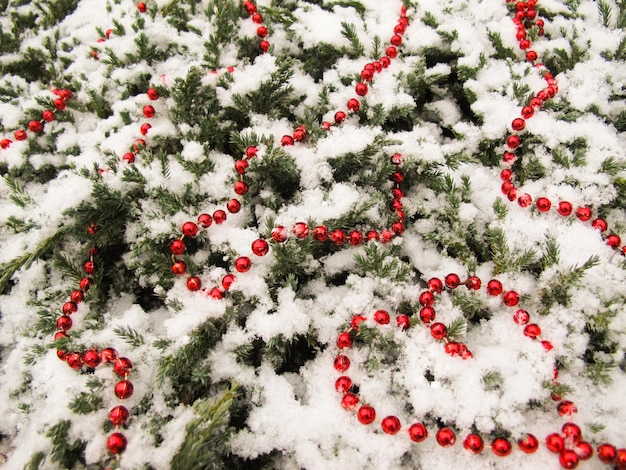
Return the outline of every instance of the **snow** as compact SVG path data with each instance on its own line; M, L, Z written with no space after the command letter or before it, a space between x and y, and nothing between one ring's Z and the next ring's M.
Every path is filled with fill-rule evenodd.
M187 22L202 33L179 31L161 14L169 2L159 0L156 18L139 14L131 1L108 3L84 0L57 26L69 65L50 59L60 72L81 85L66 112L70 120L46 124L42 135L0 150L0 158L10 171L56 169L52 180L33 180L17 175L28 203L16 205L8 179L0 187L0 261L3 265L30 252L68 223L67 211L93 199L94 183L80 171L102 168L101 182L127 195L135 186L122 179L123 162L109 168L140 136L143 105L152 104L157 111L146 139L155 155L166 138L180 140L180 155L165 155L169 169L139 153L135 165L147 182L142 195L131 201L133 218L124 229L126 281L154 291L160 306L146 309L135 292L107 292L106 312L98 319L88 301L73 315L73 348L114 347L133 362L134 395L123 404L137 410L124 432L130 444L120 461L123 468L168 468L196 414L191 405L176 402L175 385L159 377L162 362L190 344L196 331L210 321L232 318L195 367L210 369L210 380L239 383L248 406L245 427L233 431L226 446L242 460L275 452L274 468L547 468L559 468L556 457L541 446L537 454L497 458L488 450L476 457L462 449L462 437L477 430L487 441L503 429L515 440L530 431L541 439L562 426L545 384L552 380L555 360L562 364L559 381L573 388L568 396L580 409L574 419L594 446L607 440L622 448L626 443L623 403L626 376L618 366L609 370L610 384L593 384L583 357L589 348L588 322L611 311L609 337L616 351L594 353L595 360L622 363L626 344L624 257L610 248L589 224L551 212L542 215L508 202L500 190L499 167L480 164L486 141L494 142L499 156L512 121L525 103L516 94L516 85L536 92L546 86L539 70L524 62L506 6L502 1L424 1L409 9L412 19L398 57L369 84L367 118L373 118L372 107L408 109L412 125L368 124L355 114L317 139L282 148L301 174L298 194L278 207L263 206L257 194L247 195L241 211L203 231L190 255L205 289L190 293L183 275L166 287L133 248L150 239L163 244L180 235L180 226L201 212L212 213L234 195L233 151L213 148L199 140L197 126L171 120L172 97L151 102L144 92L130 93L129 85L148 83L170 89L194 67L205 68L206 41L216 32L215 14L207 15L207 2L200 2ZM533 154L545 167L545 176L525 182L520 191L594 209L604 207L610 230L626 238L626 213L606 207L618 196L614 181L626 174L609 175L600 170L608 157L623 163L625 136L612 123L624 109L625 64L604 57L619 46L622 31L601 25L596 2L583 0L573 16L564 1L544 0L540 7L555 15L533 47L542 58L554 57L558 48L571 53L570 38L586 50L580 62L558 74L559 92L549 108L537 111L520 137L531 142L522 164ZM106 467L106 411L119 403L112 391L117 379L107 366L81 375L57 359L50 335L37 331L36 322L46 309L56 318L76 283L46 255L14 273L0 300L0 434L0 453L7 455L7 468L25 468L34 452L50 454L52 445L45 432L62 419L72 420L70 438L86 440L85 460L89 465ZM278 58L327 44L350 50L350 43L341 33L343 22L353 25L365 51L361 58L341 57L316 81L296 56L289 84L301 101L285 116L276 111L251 113L237 130L244 136L259 135L259 162L294 128L294 121L329 120L354 96L355 77L374 57L374 36L387 46L402 2L364 0L364 15L352 7L296 1L292 26L264 15L274 53L241 60L236 39L220 50L223 67L234 66L227 86L216 86L224 69L203 75L203 84L215 87L221 107L234 107L233 97L252 94L279 68ZM407 230L392 243L398 251L388 257L410 268L410 280L397 282L363 270L355 256L365 256L365 248L347 245L304 260L298 285L271 276L280 259L274 244L264 258L251 254L251 243L275 226L339 220L365 201L375 203L366 216L385 226L390 182L380 189L362 182L395 151L404 154L411 182L403 198ZM457 288L484 305L488 317L470 325L461 339L474 354L469 360L448 356L424 324L400 331L394 318L403 302L419 312L417 299L427 280L451 273L497 279L523 297L519 307L505 307L499 297ZM358 397L376 408L378 421L366 427L341 406L333 363L336 339L356 313L367 316L365 324L379 333L372 346L359 341L345 352L353 363L347 373L359 387ZM0 86L20 91L17 99L0 95L0 138L12 137L39 107L35 98L52 97L49 83L29 82L17 74L6 73ZM287 372L279 371L267 352L258 352L256 367L240 358L240 351L259 341L266 345L295 337L312 337L311 356ZM502 230L511 258L535 249L538 263L529 269L498 272L486 240L486 229ZM145 21L144 33L161 51L174 43L179 51L162 61L108 65L106 47L122 59L137 52L137 17ZM569 303L552 305L543 315L542 290L594 256L600 261L568 290ZM368 150L381 135L390 140L365 168L355 168L349 181L334 181L333 160ZM451 212L451 194L434 191L419 171L430 164L460 187L462 175L470 179L470 189ZM73 413L67 406L92 378L102 382L102 409L86 414ZM167 215L151 196L156 189L181 197L189 186L203 201ZM516 308L525 308L555 348L549 351L523 335L523 327L511 321ZM223 301L208 297L240 255L252 258L251 271L239 274ZM436 297L437 321L448 324L464 314L449 289ZM457 444L449 450L437 446L435 418L457 430ZM55 250L82 264L86 247L77 240L65 240ZM103 95L113 114L104 120L88 109L89 92ZM412 422L424 420L431 435L424 443L412 444L405 432ZM423 104L412 95L408 74L422 72L429 96ZM583 164L564 166L554 159L557 152L573 160L576 139L586 141ZM520 60L499 59L487 33L497 33ZM379 420L388 415L398 415L403 427L397 437L382 433ZM237 36L256 41L256 24L244 17L233 23ZM54 29L25 33L21 48L40 47ZM98 44L96 28L108 29L115 18L127 31ZM459 67L479 68L483 66L452 93L449 84ZM558 241L558 262L540 269L548 238ZM178 160L199 163L209 158L214 169L198 177ZM458 57L451 62L425 64L433 47ZM371 317L378 308L391 312L391 325L377 326ZM141 345L126 341L118 331L131 328L143 336ZM454 168L446 165L447 158L460 153L473 159ZM492 208L499 197L508 211L499 219ZM28 230L12 229L17 220L35 224ZM472 242L486 248L480 257L467 246ZM384 337L394 344L388 350L375 346ZM434 17L439 27L424 25L426 12ZM3 14L0 23L5 31L11 30L10 18ZM0 64L13 63L19 55L4 54ZM320 92L328 90L328 106L320 104ZM579 113L574 119L564 119L562 109ZM98 47L100 61L90 58L91 46ZM442 32L458 36L446 45ZM475 98L466 102L458 98L463 91ZM44 150L29 151L32 139ZM33 7L24 5L11 11L29 12ZM277 2L258 1L261 10ZM466 119L468 105L477 119Z

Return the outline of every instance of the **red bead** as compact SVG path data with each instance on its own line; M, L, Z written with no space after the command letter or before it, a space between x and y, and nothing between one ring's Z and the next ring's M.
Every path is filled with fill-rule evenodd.
M247 161L242 159L243 160L237 160L235 163L235 170L239 175L243 175L246 171L250 165Z
M365 96L368 92L368 88L367 84L363 83L358 83L355 87L355 91L357 95L361 96Z
M107 442L107 448L111 453L116 455L119 454L125 450L127 446L127 440L125 436L121 433L115 432L108 437ZM138 9L142 4L144 7L143 11L140 9L144 13L145 9L145 4L141 3L138 5Z
M414 423L409 427L408 432L411 440L415 442L421 442L425 440L428 436L428 432L426 427L421 423Z
M425 307L420 310L419 316L421 321L427 324L431 322L436 318L436 314L435 310L431 307Z
M354 230L350 232L348 239L349 239L349 243L353 246L358 246L362 244L364 240L363 234L358 231Z
M60 340L63 339L68 338L68 335L63 331L58 331L54 334L53 339L55 342Z
M14 136L16 140L21 141L25 140L27 137L27 135L25 131L23 130L17 130L16 132L15 130Z
M359 399L357 395L350 393L346 393L342 398L341 403L342 407L347 410L354 410L358 404L359 403Z
M445 427L440 429L439 429L436 435L436 439L440 446L445 447L453 446L456 440L456 436L453 430L449 428Z
M584 206L582 207L577 208L576 212L576 216L579 220L583 221L587 221L591 219L592 215L592 212L590 208Z
M96 270L96 266L94 262L92 261L87 261L89 262L85 262L83 266L85 273L90 274L94 273Z
M154 101L159 99L159 94L157 90L155 88L151 87L147 89L147 95L150 100Z
M184 253L186 249L186 245L184 244L183 240L179 239L174 239L170 244L170 250L173 255L180 255Z
M526 106L522 108L521 113L524 119L528 119L532 117L534 114L534 110L532 106Z
M549 211L551 207L551 203L549 199L544 197L539 197L541 198L538 198L535 204L539 212L547 212Z
M146 141L143 139L136 139L133 144L133 148L134 152L138 152L145 148L146 146Z
M506 139L506 144L508 148L513 149L517 148L520 144L521 143L520 138L516 135L511 135Z
M537 60L538 56L536 52L531 50L526 52L526 60L529 62L533 62Z
M258 13L254 13L252 16L252 21L255 23L259 24L263 23L263 19L262 15Z
M390 47L387 47L385 52L387 56L391 59L395 58L397 55L397 51L396 47L392 46L388 46Z
M512 449L512 445L507 439L503 438L496 438L492 443L491 447L493 452L496 456L503 457L507 456L511 453Z
M360 108L360 103L357 99L353 98L352 98L348 100L347 105L348 110L352 111L353 112L358 112Z
M5 149L6 149L11 145L12 141L9 139L4 139L0 140L0 148Z
M264 26L259 26L257 29L257 36L259 36L261 38L265 38L268 34L268 29Z
M391 435L398 433L401 429L401 425L400 421L397 417L393 416L388 416L382 419L381 426L384 432Z
M72 320L69 316L65 315L63 315L58 318L56 322L58 331L59 330L64 331L71 329L72 325Z
M113 363L118 357L118 353L115 349L111 348L105 348L100 353L102 360L105 364L109 363Z
M529 194L525 193L518 197L518 203L521 207L525 208L530 206L532 203L532 198Z
M524 50L528 49L531 45L531 41L527 39L524 39L520 41L519 44L520 49ZM525 16L524 14L523 16Z
M219 225L226 221L227 217L227 216L226 212L220 209L214 212L212 217L214 222Z
M151 105L147 105L143 107L143 113L146 118L150 118L154 117L156 113L154 107Z
M247 194L249 187L245 182L241 181L237 181L234 185L234 189L235 193L242 196L243 195Z
M126 424L130 418L130 414L127 408L121 405L115 407L110 411L109 416L109 421L115 426L121 426Z
M228 291L236 279L234 275L232 274L226 274L222 279L221 283L223 288L227 291Z
M90 349L83 354L83 360L86 365L91 368L95 368L100 364L102 360L99 352L94 349Z
M349 348L352 346L352 339L349 333L347 332L343 332L338 335L337 341L337 345L340 349Z
M144 13L147 11L147 7L145 3L142 2L137 5L137 8L140 13ZM124 447L125 449L125 445L124 443Z
M297 238L302 239L307 237L309 233L309 229L307 224L303 222L299 222L295 224L294 223L293 232Z
M357 412L357 417L360 423L367 425L370 424L375 420L376 414L375 410L372 406L368 405L361 406Z
M115 386L115 395L120 399L125 399L130 397L133 393L134 388L131 382L127 380L120 380Z
M35 120L31 120L28 125L29 129L33 132L38 133L42 131L43 130L43 126L40 122Z
M441 293L443 288L443 284L441 280L437 278L432 278L428 281L427 286L428 284L428 289L436 293ZM460 282L460 280L457 275L452 274L448 276L455 276L458 280L457 287ZM450 281L454 281L453 277Z
M262 239L258 239L253 242L251 247L254 254L258 256L264 256L268 253L269 249L269 245L268 245L267 241L266 241Z
M203 228L207 228L211 226L213 221L213 219L210 214L203 213L198 216L198 222Z
M77 304L75 302L71 301L63 304L62 310L65 315L70 315L76 312L77 312L78 308Z
M373 78L374 71L372 66L372 68L364 68L361 72L361 79L364 81L371 81Z
M235 264L235 268L238 272L242 273L246 272L250 269L252 264L250 258L244 256L236 259Z
M419 302L422 306L426 306L429 307L434 305L435 299L434 294L430 291L423 291L419 296Z
M614 462L616 458L617 454L617 449L613 445L606 443L602 443L604 444L599 445L597 449L597 455L600 460L604 463L609 464Z
M67 360L67 352L63 350L59 349L56 352L57 356L60 360L65 361Z
M131 372L132 368L132 362L127 357L121 357L114 361L113 369L116 374L121 377L125 377Z
M497 296L501 294L503 289L502 286L501 282L495 279L491 279L487 284L487 293L492 296Z
M515 118L512 122L511 127L512 125L513 130L518 131L520 131L524 129L526 124L525 120L521 118Z
M355 331L359 331L360 325L362 322L366 321L366 317L362 315L354 315L351 320L351 326Z
M250 159L256 156L258 152L258 150L256 146L248 146L247 148L246 146L245 152L246 158Z
M475 434L468 434L464 440L463 444L463 448L474 454L479 454L483 451L484 447L484 441L479 435Z
M140 133L143 135L147 135L148 131L152 128L151 124L147 123L143 123L140 127Z
M278 243L282 243L286 241L288 237L288 232L286 227L282 226L276 226L276 227L272 229L271 235L273 240Z
M193 222L185 222L182 226L181 230L184 235L190 237L195 237L199 230L198 225Z
M616 464L617 470L625 470L626 468L626 448L621 448L617 450L616 460Z
M129 164L131 164L135 162L135 154L134 154L131 152L127 152L123 154L122 159L124 161L128 163Z
M374 314L374 319L376 323L383 325L389 324L390 322L390 315L387 311L383 310L377 310Z
M516 160L516 157L514 153L510 152L506 151L508 152L504 152L502 159L503 162L509 164Z
M607 225L606 220L602 219L595 219L592 223L591 221L591 226L597 230L600 230L600 232L606 232L606 229L609 228L608 223Z
M476 276L470 276L466 281L465 283L467 288L471 290L479 290L482 284L481 280Z
M212 299L219 300L223 298L223 293L219 288L215 287L214 287L207 292L207 296L211 297Z
M353 383L350 377L346 376L341 376L336 380L335 384L335 388L337 392L341 393L345 393L349 391L353 384Z
M536 324L529 324L525 326L524 331L524 335L532 339L536 339L541 333L541 328Z
M327 227L323 226L316 226L312 231L312 236L316 241L321 242L325 241L328 237L328 231Z
M81 354L77 352L73 352L69 354L68 354L66 359L68 364L72 369L77 370L81 369L83 365L83 358Z
M572 204L566 201L560 201L558 205L558 209L557 210L560 215L565 216L569 216L572 212Z
M346 241L347 238L345 234L342 230L338 229L333 231L330 235L330 239L334 244L338 246L343 245Z
M349 369L351 363L350 360L347 356L343 355L339 355L335 358L334 363L334 367L337 371L342 372L344 372Z
M198 277L194 276L188 278L186 284L188 290L191 291L199 291L202 285L201 279Z
M593 453L593 448L588 442L584 441L579 441L576 445L576 446L575 450L581 460L587 460L592 457Z
M513 318L514 322L518 324L523 325L527 324L530 318L530 316L527 311L526 311L522 309L518 309L513 316Z
M621 244L621 239L618 235L614 234L607 236L606 241L607 245L611 246L613 248L618 248Z
M62 111L66 109L66 104L64 100L60 98L58 98L53 101L53 105L57 110Z
M564 449L565 445L563 437L557 433L552 433L546 437L546 446L548 450L554 453L559 453Z
M405 314L400 314L396 316L396 320L397 326L403 330L405 330L409 328L411 324L409 316Z
M582 432L579 426L572 422L566 422L562 427L561 431L565 438L571 439L574 443L578 443L582 438Z
M445 278L445 285L449 288L453 289L459 286L461 282L459 276L456 274L451 273L453 274L448 274Z
M513 291L507 291L502 296L504 304L510 307L517 305L519 301L519 295L517 292Z
M459 355L461 352L461 347L459 343L455 341L450 341L446 343L444 348L446 353L450 355L455 356Z
M393 46L400 46L402 43L402 38L401 36L396 34L397 35L393 35L390 41Z
M178 275L182 275L186 273L187 266L186 265L183 261L177 261L173 263L171 270L173 274Z
M564 469L576 469L579 463L579 458L577 454L574 450L568 449L564 449L559 456L559 461L561 465Z
M538 449L539 443L537 439L534 435L527 433L526 437L518 439L518 445L521 451L525 453L534 453Z
M438 340L441 340L446 337L447 333L447 328L443 323L437 322L438 323L433 323L431 326L431 333L432 337Z
M292 146L294 143L294 139L292 136L288 135L284 135L281 139L281 145L284 146Z
M337 111L334 116L335 123L339 124L345 120L347 116L346 116L345 112L341 111Z
M374 231L375 230L371 230L366 233L366 237L367 241L373 241L371 240L378 241L380 239L378 232Z
M257 11L257 7L256 6L252 1L247 0L243 2L243 7L245 8L249 15L253 15Z

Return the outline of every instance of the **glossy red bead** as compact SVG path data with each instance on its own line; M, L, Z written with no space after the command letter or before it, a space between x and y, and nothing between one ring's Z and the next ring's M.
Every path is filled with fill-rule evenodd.
M546 438L546 446L548 450L554 453L558 453L562 451L565 447L565 443L563 438L560 434L556 433L551 433Z
M501 294L503 290L503 288L501 282L495 279L491 279L487 284L486 289L488 294L492 296L497 296Z
M214 222L219 225L223 223L227 220L227 216L226 212L220 209L219 209L215 211L214 212L212 216Z
M265 256L269 251L269 245L266 240L261 239L257 239L252 243L251 248L253 253L257 256Z
M578 443L582 438L582 432L579 426L572 422L566 422L562 427L561 433L564 435L566 439L571 439L574 443Z
M357 414L357 418L360 423L367 425L372 423L376 419L376 414L375 410L372 406L368 405L363 405L358 409Z
M83 360L86 365L91 368L96 368L102 361L100 353L96 349L91 349L86 351L83 355Z
M459 286L461 282L460 278L457 274L451 273L452 274L448 274L445 278L445 285L449 288L453 289Z
M227 291L228 291L236 279L234 275L232 274L227 274L222 278L221 283L223 288Z
M389 324L390 322L390 315L387 311L383 310L376 310L374 314L374 321L379 324L384 325Z
M236 181L234 185L234 190L236 194L241 195L241 196L246 194L249 190L249 186L243 181Z
M359 399L357 395L350 393L346 393L342 398L341 403L342 407L347 410L355 410L359 402Z
M187 279L186 285L188 290L191 291L197 291L201 289L202 285L201 279L200 278L196 276L192 276Z
M583 221L587 221L591 219L592 215L592 212L590 208L584 206L582 207L577 208L576 212L576 216L579 220Z
M343 332L338 335L336 343L339 349L344 349L349 348L352 346L353 342L351 337L349 333L347 332Z
M419 302L422 306L426 306L429 307L434 305L435 299L434 294L430 291L423 291L419 296Z
M120 380L115 386L114 390L116 396L120 399L126 399L132 396L134 389L133 385L130 381L126 380Z
M121 426L126 424L130 418L130 414L127 408L121 405L115 407L110 411L109 416L109 421L115 426Z
M235 264L235 268L239 273L243 273L249 271L252 265L250 258L244 256L236 259Z
M235 199L229 199L231 200L227 201L226 207L229 213L235 214L239 212L241 209L241 203L239 200Z
M352 387L353 383L351 378L347 376L341 376L335 380L335 388L337 392L341 393L345 393L349 391Z
M107 449L113 454L118 455L126 449L127 445L127 439L123 434L119 432L115 432L108 437L107 442ZM145 9L145 4L141 3L138 6L138 10L141 5L143 5Z
M384 432L388 434L393 435L399 432L401 428L401 423L399 419L395 416L388 416L384 418L381 423L381 426Z
M513 291L508 291L503 294L502 298L505 305L510 307L515 306L519 303L519 295L517 292Z
M527 433L525 437L518 439L518 445L521 451L525 453L533 453L539 448L539 443L537 439L533 434Z
M297 238L302 239L307 237L309 233L309 228L307 224L303 222L298 222L294 224L293 231L293 232Z
M349 369L351 363L350 359L347 356L343 355L339 355L335 358L334 363L334 367L337 371L342 372L344 372Z
M436 434L436 439L439 445L443 447L451 447L456 441L456 435L453 430L447 427L445 427L438 430Z
M512 445L508 439L502 438L496 438L492 443L491 447L492 451L496 456L503 457L510 455L512 449Z
M609 464L615 461L617 455L617 451L616 447L612 445L607 443L603 443L598 446L597 451L597 455L599 459L604 463Z
M207 228L211 226L213 221L213 220L212 216L206 213L203 213L198 216L198 222L203 228Z
M529 324L525 326L523 333L526 336L532 339L536 339L541 333L541 328L536 324Z
M549 199L544 197L541 197L536 200L535 206L536 206L538 211L541 212L547 212L549 211L551 207L551 203Z
M446 337L447 333L447 327L442 323L438 322L432 324L430 330L431 328L431 335L434 339L441 340Z
M277 226L272 229L271 235L273 240L278 243L282 243L286 241L288 237L288 231L286 227L282 226Z
M484 442L482 438L477 434L468 434L464 440L463 445L464 449L474 454L479 454L483 451L484 447Z
M133 366L131 360L126 357L120 357L116 359L113 365L113 369L116 374L121 377L126 377L131 371Z
M559 458L559 462L564 469L576 469L579 463L579 458L577 454L574 450L570 449L565 449L560 452Z
M184 235L188 237L194 237L198 234L199 229L197 224L193 222L186 222L182 225L181 230L183 234Z
M518 324L523 325L527 324L530 318L530 317L529 313L525 310L521 309L518 309L513 316L513 318L514 322Z
M414 423L409 427L408 431L410 438L413 442L421 442L425 440L428 436L428 432L426 428L423 423Z
M435 310L431 307L425 307L420 310L419 316L421 321L427 324L431 322L436 318L436 314Z

